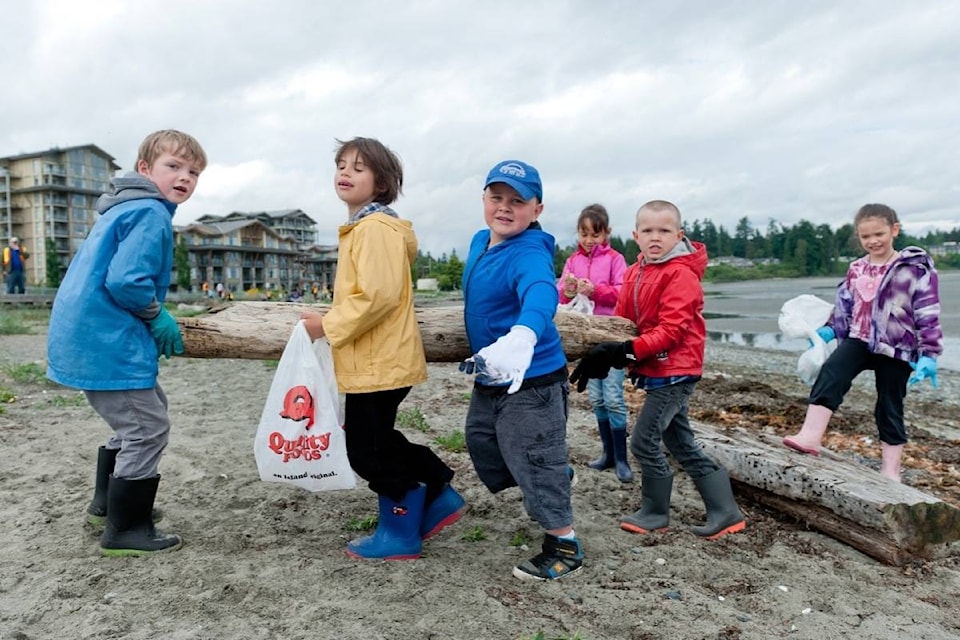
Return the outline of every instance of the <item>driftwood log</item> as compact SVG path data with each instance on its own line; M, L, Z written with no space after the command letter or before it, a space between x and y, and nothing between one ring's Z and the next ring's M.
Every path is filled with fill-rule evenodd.
M178 318L184 340L185 357L210 358L279 359L302 310L326 311L330 305L269 302L236 302L199 316ZM427 362L458 362L472 355L466 338L462 307L418 307L417 314ZM626 340L637 334L633 323L623 318L585 315L559 311L555 319L569 360L579 359L592 345L603 341Z
M707 454L728 469L738 495L774 508L882 562L896 566L957 552L960 538L960 509L905 485L886 481L875 471L826 453L819 458L797 454L781 445L779 439L738 428L722 428L694 422L693 427ZM326 310L329 306L270 302L237 302L200 316L179 318L187 357L214 358L278 359L302 309ZM428 362L457 362L471 355L463 327L462 307L426 307L416 310ZM633 325L625 319L557 312L556 321L569 361L578 359L595 343L611 340L624 340L636 334Z
M911 487L884 479L878 472L825 451L818 457L803 455L782 446L780 439L735 427L722 428L694 422L693 428L706 453L729 470L737 493L803 521L809 526L845 543L882 562L899 566L915 561L940 557L960 551L956 543L960 538L960 509Z

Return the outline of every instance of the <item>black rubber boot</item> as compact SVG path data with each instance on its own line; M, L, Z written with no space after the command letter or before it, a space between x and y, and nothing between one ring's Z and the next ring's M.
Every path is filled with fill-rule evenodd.
M158 552L178 549L182 544L181 538L174 534L166 534L155 529L151 516L160 478L159 474L151 479L131 480L111 476L108 489L107 526L100 538L100 548L103 556L140 556Z
M633 473L629 464L625 429L610 429L613 453L615 470L617 477L620 481L625 483L633 481Z
M111 449L101 446L98 450L97 466L95 478L95 490L93 498L87 509L87 523L101 528L106 525L107 517L107 498L109 481L115 467L116 459L119 449ZM153 508L153 523L159 522L164 516L161 509Z
M715 540L727 534L743 530L746 526L745 518L736 503L727 471L721 468L705 477L694 479L694 483L705 504L707 521L705 525L690 527L694 534L709 540Z
M614 466L613 449L611 438L611 430L609 420L598 420L598 427L603 448L600 458L588 463L588 467L597 470L603 470L608 469Z
M642 500L641 508L634 514L620 518L621 529L633 533L642 534L665 531L669 524L669 516L670 502L672 491L673 475L663 477L653 477L643 476L641 488Z
M102 526L106 525L107 503L107 494L110 476L113 472L118 451L101 446L98 450L94 497L87 508L87 520L91 525Z

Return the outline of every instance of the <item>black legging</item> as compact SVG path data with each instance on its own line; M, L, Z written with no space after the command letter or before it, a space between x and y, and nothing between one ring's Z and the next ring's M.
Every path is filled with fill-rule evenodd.
M824 364L811 390L809 404L823 406L835 412L851 386L853 379L863 371L869 369L875 371L877 398L874 414L880 440L891 445L899 445L908 442L904 421L904 399L907 388L907 382L912 370L907 362L890 357L870 352L867 344L860 340L847 338L842 340Z
M396 501L400 501L408 491L423 483L427 485L427 502L431 501L452 478L455 473L428 447L412 443L394 426L399 406L410 390L410 386L398 389L356 394L347 393L345 400L345 428L347 451L351 466L358 475L369 483L369 488L378 494L385 495Z

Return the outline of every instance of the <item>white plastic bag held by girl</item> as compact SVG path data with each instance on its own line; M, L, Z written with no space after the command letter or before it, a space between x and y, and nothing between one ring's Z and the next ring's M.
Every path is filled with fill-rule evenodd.
M592 315L596 304L584 294L578 293L569 302L557 304L559 309L580 313L587 315Z
M282 354L266 401L254 442L254 452L261 480L291 484L312 491L350 489L356 487L356 479L348 461L343 424L330 344L323 338L313 345L301 320L296 326Z
M825 325L832 313L833 305L812 294L803 294L787 301L782 305L778 321L779 328L784 335L791 338L806 338L812 342L812 346L800 355L798 362L798 374L802 381L809 386L813 385L823 364L836 347L838 342L834 339L827 343L817 334L816 330Z

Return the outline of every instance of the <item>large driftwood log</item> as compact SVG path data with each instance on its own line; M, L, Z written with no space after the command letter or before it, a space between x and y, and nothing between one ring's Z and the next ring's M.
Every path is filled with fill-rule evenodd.
M896 565L957 553L960 536L960 509L911 487L886 480L875 471L825 452L819 458L796 453L782 446L780 439L736 428L721 428L695 422L693 427L707 454L728 469L739 493L794 517L884 563Z
M207 358L278 359L302 310L326 311L330 305L269 302L236 302L203 315L178 318L184 340L186 357ZM427 362L459 362L471 355L464 328L462 307L418 307L417 314ZM592 345L602 341L625 340L637 334L633 323L623 318L585 315L558 310L555 320L569 360L579 359Z
M827 454L819 458L797 454L783 447L778 439L737 428L722 428L694 422L693 426L707 454L728 469L738 493L792 516L882 562L897 565L956 552L960 538L960 509L905 485L884 480L877 472ZM278 359L303 308L325 311L327 306L290 303L238 302L204 315L177 319L183 332L186 356L204 358ZM427 307L416 310L428 362L457 362L471 355L462 321L462 307ZM636 333L631 323L624 319L557 312L556 320L568 359L577 360L591 345L608 340L625 340Z

